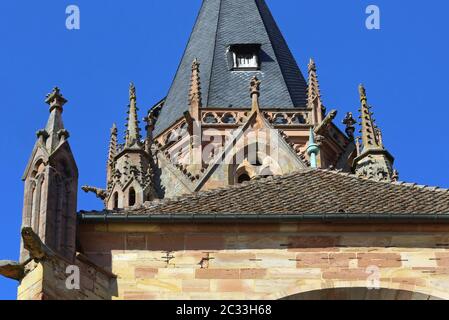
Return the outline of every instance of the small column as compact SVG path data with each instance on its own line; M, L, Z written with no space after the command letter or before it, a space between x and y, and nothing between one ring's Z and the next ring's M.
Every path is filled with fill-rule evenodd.
M313 128L310 128L310 134L309 143L307 148L307 152L310 157L310 161L311 167L315 169L318 167L317 162L317 155L319 154L320 150L319 146L318 145L315 141L315 134Z

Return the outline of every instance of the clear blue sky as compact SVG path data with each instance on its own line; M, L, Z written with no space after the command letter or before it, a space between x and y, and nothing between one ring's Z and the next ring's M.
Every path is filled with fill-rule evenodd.
M2 179L0 186L1 213L0 234L0 259L18 259L23 189L22 174L35 142L35 132L44 126L49 112L43 98L57 84L69 100L64 115L65 124L71 134L70 142L80 170L79 184L105 185L105 163L110 126L116 120L123 133L128 99L128 83L133 80L137 87L142 119L147 108L165 96L175 72L202 0L146 0L112 1L108 0L36 1L0 1L0 84L2 131L0 136ZM302 70L306 72L309 56L316 59L324 101L328 109L338 108L340 121L346 111L356 112L359 103L357 85L362 82L366 85L370 102L375 108L376 118L383 131L386 145L395 156L402 180L423 184L449 187L448 171L449 157L447 122L449 111L447 95L449 84L449 49L447 17L449 2L445 0L411 1L393 0L313 0L267 0ZM374 3L381 8L381 31L370 31L365 28L365 7ZM81 12L81 31L70 31L65 28L65 9L70 4L79 5ZM0 277L0 299L15 299L16 283ZM79 209L101 209L101 203L92 196L79 193Z

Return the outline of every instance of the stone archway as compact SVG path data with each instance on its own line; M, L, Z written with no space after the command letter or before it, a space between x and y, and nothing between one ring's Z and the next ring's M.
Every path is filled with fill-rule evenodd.
M370 290L366 288L334 288L328 289L316 290L293 295L287 297L280 300L442 300L440 298L417 292L403 290L387 289L383 288Z

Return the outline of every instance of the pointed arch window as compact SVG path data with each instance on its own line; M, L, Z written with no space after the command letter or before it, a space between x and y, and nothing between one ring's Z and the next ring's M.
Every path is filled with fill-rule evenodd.
M118 192L115 192L113 195L113 209L118 209Z
M129 206L131 207L135 205L136 203L136 193L134 188L130 188L129 193Z

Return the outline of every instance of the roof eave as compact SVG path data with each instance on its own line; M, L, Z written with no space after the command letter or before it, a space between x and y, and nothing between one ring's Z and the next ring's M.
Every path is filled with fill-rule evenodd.
M386 222L391 223L398 222L402 223L406 222L413 223L449 223L449 214L356 214L335 213L331 214L177 214L141 215L119 214L104 214L92 215L81 213L79 217L80 222L85 224L94 223L210 223L287 223L310 222L341 223L348 222Z

